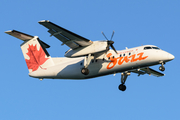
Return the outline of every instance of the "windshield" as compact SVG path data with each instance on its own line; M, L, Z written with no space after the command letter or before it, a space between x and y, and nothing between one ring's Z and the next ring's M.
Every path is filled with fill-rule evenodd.
M160 50L160 48L156 47L151 47L154 49Z
M156 47L147 46L143 48L145 49L143 50L153 49L160 50L160 48Z
M151 49L153 48L149 46L148 47L144 47L144 50Z

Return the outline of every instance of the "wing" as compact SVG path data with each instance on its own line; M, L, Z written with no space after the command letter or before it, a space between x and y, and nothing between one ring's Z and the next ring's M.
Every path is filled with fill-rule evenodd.
M47 20L42 20L44 21L39 21L39 23L49 29L48 32L52 35L50 36L54 36L58 39L64 43L61 45L65 44L71 48L72 49L73 49L84 46L88 46L92 44L93 43L92 41L85 38L74 33L59 26Z
M157 77L164 76L165 74L159 72L150 68L142 68L139 70L133 70L132 72L139 74L138 75L138 76L146 74L153 75Z

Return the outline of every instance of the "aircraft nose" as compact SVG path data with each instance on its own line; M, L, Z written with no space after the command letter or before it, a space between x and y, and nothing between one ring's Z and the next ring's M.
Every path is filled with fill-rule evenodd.
M168 55L168 59L171 60L173 60L175 58L174 55L173 55L169 53Z

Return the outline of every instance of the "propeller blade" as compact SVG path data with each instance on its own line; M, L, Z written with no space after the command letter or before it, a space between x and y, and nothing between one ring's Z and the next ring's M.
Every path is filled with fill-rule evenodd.
M110 45L111 47L116 53L117 55L117 52L113 45L113 44Z
M108 40L104 33L102 32L103 36L107 39L105 40Z
M107 39L107 52L109 49L110 46L116 53L117 55L117 52L113 45L114 44L114 40L113 42L112 39L114 35L114 31L115 33L114 29L110 40L109 41L103 32L102 31L103 36Z
M113 29L113 31L110 41L112 41L112 37L113 39L114 33L115 31Z

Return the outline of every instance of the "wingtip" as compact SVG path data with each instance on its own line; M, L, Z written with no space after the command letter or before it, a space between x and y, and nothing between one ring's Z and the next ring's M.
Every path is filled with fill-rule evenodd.
M10 33L14 30L7 30L9 31L5 31L5 33L9 34Z
M39 23L50 22L49 20L42 20L37 23Z

